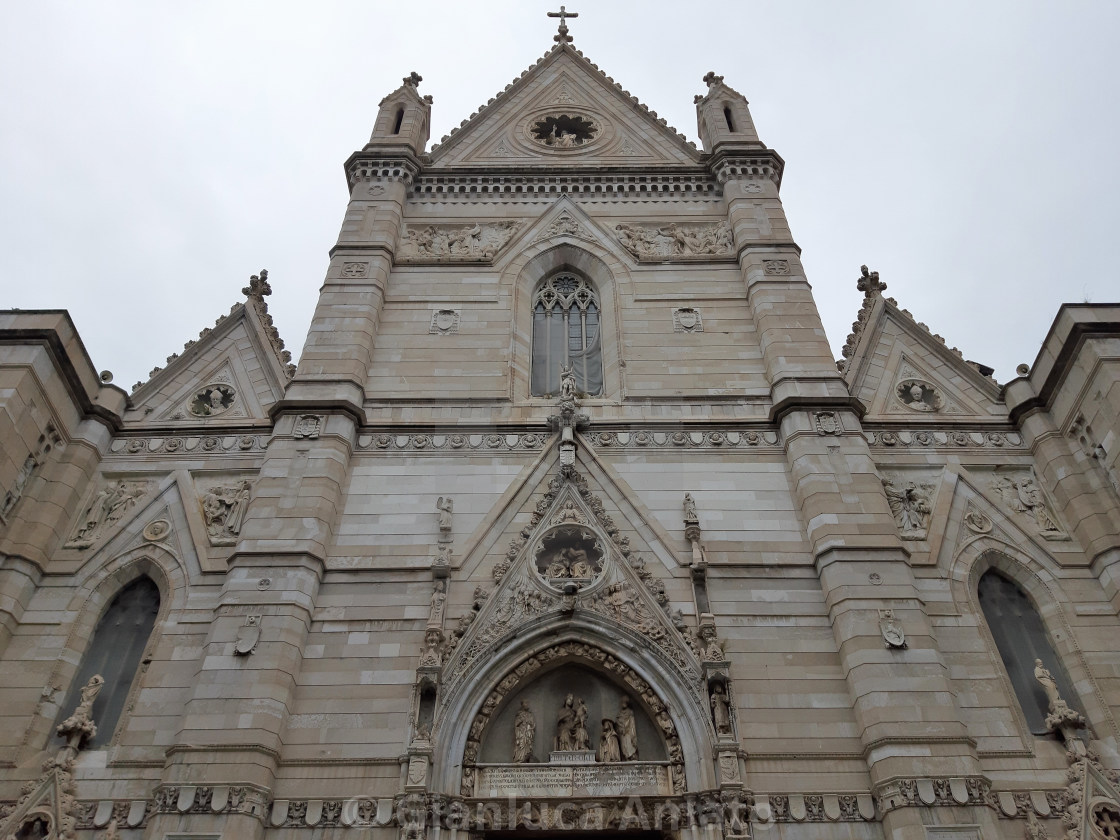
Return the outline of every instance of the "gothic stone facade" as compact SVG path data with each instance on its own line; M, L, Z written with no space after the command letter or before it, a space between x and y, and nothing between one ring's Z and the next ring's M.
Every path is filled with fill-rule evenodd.
M865 300L839 366L831 355L779 197L784 161L758 139L745 98L712 74L697 101L699 150L589 62L561 33L557 45L441 143L427 148L430 104L413 76L382 101L370 142L346 162L351 196L298 370L290 369L265 304L267 275L254 276L243 302L130 393L100 379L65 312L0 313L0 793L3 836L285 838L452 838L515 831L648 831L683 838L779 837L801 840L1116 838L1120 641L1120 306L1063 306L1033 367L1002 387L899 309L874 271L857 278Z

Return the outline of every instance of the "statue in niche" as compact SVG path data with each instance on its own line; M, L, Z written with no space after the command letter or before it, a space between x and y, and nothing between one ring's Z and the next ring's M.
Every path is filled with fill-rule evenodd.
M96 735L97 729L92 714L92 708L95 700L104 686L104 678L100 675L94 675L80 691L81 700L72 715L57 726L56 731L59 736L67 739L67 749L72 751L73 756L84 746L85 742Z
M587 727L588 710L583 699L579 698L576 703L575 710L575 723L573 731L573 749L580 751L590 750L590 736Z
M441 538L450 536L452 528L453 500L451 497L441 497L438 498L436 507L439 512L439 527Z
M617 762L621 761L620 740L616 730L615 722L606 718L601 721L601 735L596 760L603 763Z
M526 700L522 700L517 714L514 721L514 736L512 760L515 763L527 763L533 760L532 756L535 732L535 720Z
M438 580L434 587L430 602L430 606L429 625L442 625L444 611L446 599L446 583L442 580Z
M568 694L557 716L557 726L554 747L555 751L573 751L574 747L574 736L576 716L575 703L573 695Z
M1060 732L1064 740L1069 744L1076 738L1076 730L1086 726L1086 719L1082 714L1070 707L1060 695L1057 685L1049 670L1045 668L1041 659L1035 659L1035 665L1034 676L1043 688L1048 698L1048 714L1044 722L1049 730Z
M991 486L1010 509L1033 519L1043 537L1048 539L1063 538L1064 534L1051 513L1043 498L1042 493L1031 475L1027 474L1018 477L1005 475L997 477L991 482Z
M620 761L633 761L638 760L638 746L635 716L628 697L622 697L620 707L614 726L617 732Z
M730 706L729 699L721 683L716 683L712 690L710 698L713 719L717 732L722 735L728 735L732 733L730 713Z
M902 382L898 385L896 392L897 397L902 404L913 410L925 412L938 412L942 406L942 400L933 386L921 381L909 379Z
M904 540L918 540L926 537L930 514L932 510L931 499L933 486L927 483L908 482L900 490L891 479L883 479L883 484L890 508L898 526L901 535Z
M538 571L546 578L550 580L572 579L579 580L590 580L598 574L601 568L602 549L593 533L578 527L559 527L544 536L537 551L536 560Z

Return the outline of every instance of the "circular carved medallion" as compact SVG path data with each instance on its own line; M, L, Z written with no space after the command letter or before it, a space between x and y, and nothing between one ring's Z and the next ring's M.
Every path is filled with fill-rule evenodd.
M231 407L235 399L236 393L233 388L227 385L215 383L207 386L198 391L192 400L189 407L190 412L196 416L203 417L215 416L223 413Z
M942 400L936 389L931 383L916 379L906 379L899 383L896 389L896 397L902 404L915 411L930 412L938 412L942 406Z

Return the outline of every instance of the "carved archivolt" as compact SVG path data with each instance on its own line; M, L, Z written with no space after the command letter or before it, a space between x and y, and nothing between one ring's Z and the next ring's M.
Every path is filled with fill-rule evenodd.
M463 756L463 795L472 796L474 787L474 768L477 761L483 735L493 716L502 706L506 697L514 693L526 678L536 674L547 664L563 660L576 659L591 663L600 669L616 675L641 698L665 741L669 757L670 775L674 793L682 793L685 789L684 758L682 746L667 705L646 681L631 668L597 646L575 641L568 641L548 648L528 658L504 677L487 697L472 722Z

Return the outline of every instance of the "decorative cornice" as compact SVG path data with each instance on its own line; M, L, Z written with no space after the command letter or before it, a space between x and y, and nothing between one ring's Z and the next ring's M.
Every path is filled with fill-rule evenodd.
M196 457L204 452L207 456L227 454L235 455L261 452L267 448L267 435L250 434L234 435L194 435L181 433L164 437L149 436L119 437L113 440L109 447L109 454L142 456L158 454Z
M549 171L534 172L532 166L506 171L489 168L482 172L450 172L426 171L415 179L409 194L409 201L524 202L553 201L561 195L578 195L581 202L660 201L679 202L683 199L719 200L723 194L722 185L706 170L695 166L668 170L600 167L586 172L570 171L560 174Z
M998 431L957 429L931 430L871 430L864 428L864 436L870 446L874 447L893 448L936 449L941 448L954 450L963 448L998 449L1006 450L1019 449L1026 450L1022 436L1017 432L1002 430Z

